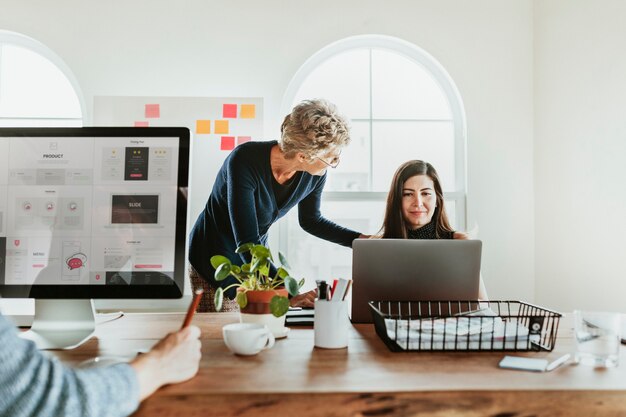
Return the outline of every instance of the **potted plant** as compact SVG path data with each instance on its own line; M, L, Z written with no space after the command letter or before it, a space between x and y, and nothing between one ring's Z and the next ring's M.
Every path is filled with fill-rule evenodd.
M282 253L279 252L279 265L274 276L270 275L270 262L274 262L270 249L260 244L246 243L237 248L236 253L250 253L251 261L240 266L234 264L226 257L219 255L212 256L210 261L215 271L214 278L219 282L232 275L237 281L224 288L218 288L215 293L214 303L217 311L221 310L224 292L232 288L237 288L236 301L241 309L241 322L253 322L265 324L279 337L284 328L285 315L289 307L289 300L288 295L294 296L298 294L300 289L304 283L304 279L297 281L286 271L287 262Z

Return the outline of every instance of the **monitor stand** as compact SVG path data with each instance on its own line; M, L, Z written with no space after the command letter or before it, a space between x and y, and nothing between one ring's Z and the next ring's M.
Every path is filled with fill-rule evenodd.
M20 333L21 337L33 341L39 349L73 349L86 341L94 334L96 324L93 300L89 299L76 300L46 299L35 299L35 315L31 329L25 332Z

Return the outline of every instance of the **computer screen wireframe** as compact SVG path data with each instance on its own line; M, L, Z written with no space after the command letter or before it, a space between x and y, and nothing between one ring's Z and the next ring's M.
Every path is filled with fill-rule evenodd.
M189 144L189 130L185 128L142 128L87 127L83 128L0 128L0 296L5 297L27 297L41 299L145 298L178 298L182 296L184 285Z
M187 128L143 128L88 127L84 128L0 128L0 297L35 298L35 316L31 329L19 336L34 341L40 349L66 349L78 346L93 336L96 325L93 298L181 298L184 290L189 143L190 134Z

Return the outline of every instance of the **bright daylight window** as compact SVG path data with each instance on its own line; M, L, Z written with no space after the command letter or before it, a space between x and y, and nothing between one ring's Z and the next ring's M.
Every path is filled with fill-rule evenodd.
M0 127L59 126L82 126L84 110L82 98L77 82L69 69L59 57L42 44L28 37L12 32L0 31Z
M83 126L84 105L78 84L70 70L58 56L43 44L21 34L0 30L0 127L79 127ZM20 299L2 300L2 308L23 314L32 314L33 302Z
M334 103L351 121L353 142L342 152L340 165L329 172L321 213L339 224L367 234L377 233L382 223L385 201L393 174L400 164L411 159L423 159L434 165L440 175L446 198L446 207L451 221L458 230L465 230L465 118L460 96L451 78L437 61L418 47L396 38L369 35L345 39L328 46L311 57L295 75L284 98L282 113L287 114L294 105L304 99L325 98ZM312 288L314 280L351 276L351 250L318 239L301 230L297 220L297 211L293 210L280 224L278 244L293 266L292 275L307 278L307 288Z

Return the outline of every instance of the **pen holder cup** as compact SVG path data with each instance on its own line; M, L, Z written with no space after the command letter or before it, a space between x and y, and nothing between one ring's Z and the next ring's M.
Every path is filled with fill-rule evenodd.
M315 303L314 329L314 343L315 347L331 349L347 348L350 322L348 315L348 303L345 301L338 301L316 300Z

